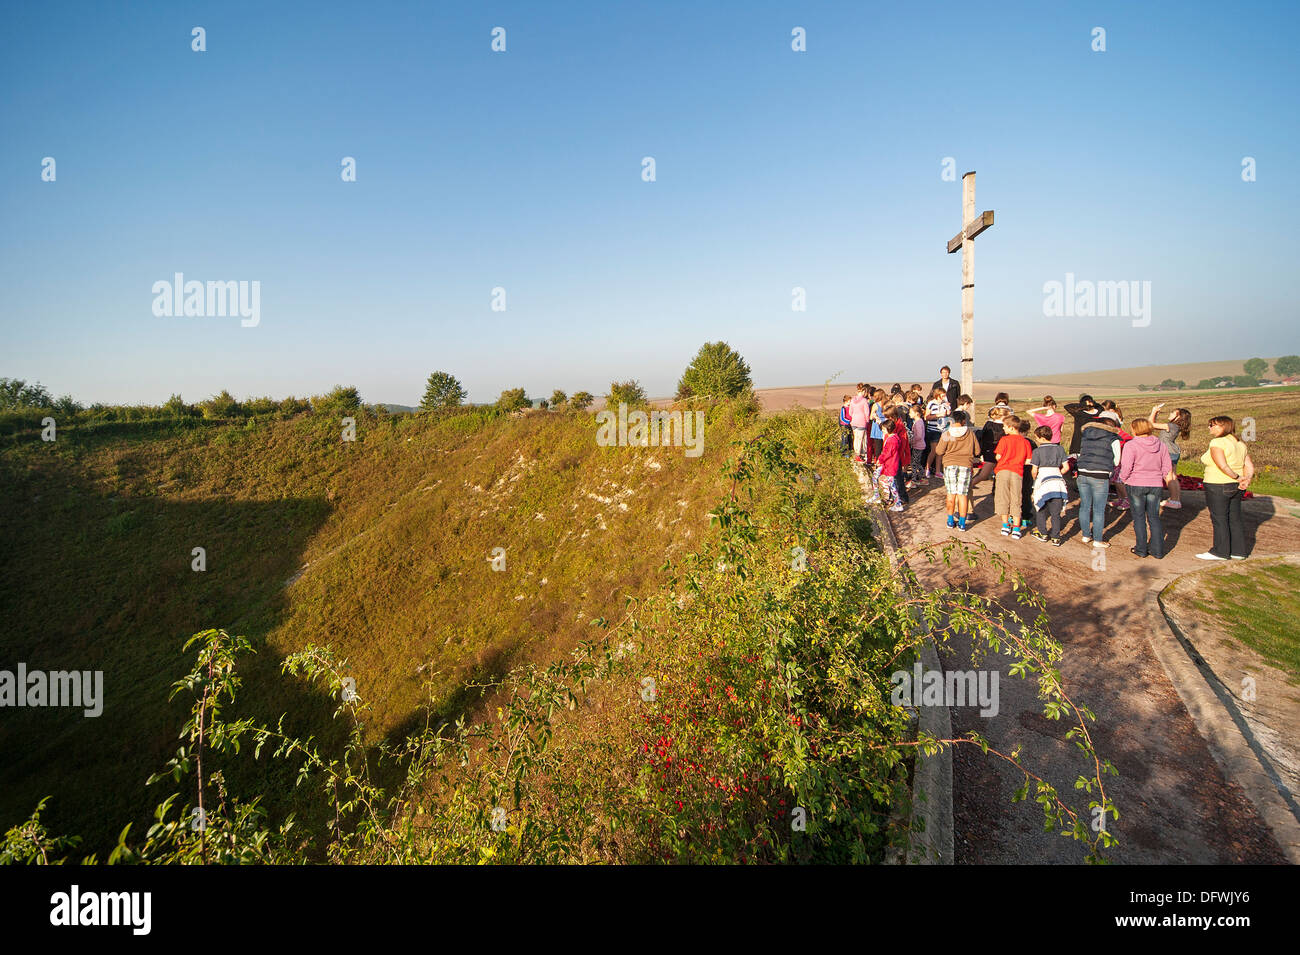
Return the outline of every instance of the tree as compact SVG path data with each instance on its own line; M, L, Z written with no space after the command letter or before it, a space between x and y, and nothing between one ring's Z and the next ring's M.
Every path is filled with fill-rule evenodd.
M703 345L683 374L677 385L677 399L695 396L706 396L716 399L733 397L752 385L749 367L740 354L724 342L720 341Z
M623 403L631 406L643 404L647 401L647 396L637 380L628 380L623 382L611 382L610 389L607 399L607 407L614 408Z
M1268 369L1268 363L1265 359L1259 358L1252 358L1244 362L1243 367L1245 374L1256 379L1260 378Z
M1166 378L1157 387L1160 389L1181 389L1185 388L1185 382L1181 380L1177 380L1170 378Z
M553 391L549 401L550 408L557 408L563 405L568 401L568 397L564 391L557 389Z
M496 403L497 407L503 412L508 413L531 406L531 400L527 398L525 388L515 388L502 391Z
M50 408L53 404L53 398L45 387L38 383L29 385L25 380L0 378L0 410L13 410L29 408Z
M1277 375L1281 378L1285 378L1300 374L1300 356L1296 355L1289 355L1278 358L1274 364L1274 369Z
M1144 392L1148 390L1149 386L1145 384L1140 383L1137 387L1140 392Z
M457 407L463 403L466 393L460 382L451 374L441 371L435 371L428 378L424 396L419 406L421 411L429 411L439 408Z
M575 392L570 400L569 405L576 411L584 411L594 402L594 397L591 393L584 391Z
M1253 387L1258 385L1258 381L1257 377L1249 375L1239 375L1233 377L1232 382L1233 386L1238 387Z

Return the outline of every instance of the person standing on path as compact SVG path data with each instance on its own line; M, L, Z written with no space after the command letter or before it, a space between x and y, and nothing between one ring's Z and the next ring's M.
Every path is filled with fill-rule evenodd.
M969 419L965 413L959 410L952 414L952 424L942 435L935 447L935 452L941 462L946 494L947 524L949 528L956 526L965 531L967 526L972 469L979 458L978 444L968 424Z
M1066 403L1065 412L1073 418L1073 428L1070 443L1068 447L1068 455L1073 456L1079 455L1083 429L1086 424L1095 419L1102 409L1089 394L1081 394L1078 402Z
M1066 454L1060 444L1051 441L1051 429L1046 426L1039 426L1034 434L1041 440L1031 457L1030 462L1033 481L1033 501L1036 514L1036 528L1032 533L1036 540L1062 546L1062 508L1069 493L1063 476L1068 467ZM1051 523L1050 536L1047 530L1049 516Z
M1064 415L1058 410L1055 400L1051 395L1046 395L1044 399L1043 405L1037 408L1029 409L1026 413L1032 417L1036 427L1046 426L1051 430L1050 442L1059 444L1061 440L1061 434L1064 422Z
M1032 453L1032 445L1019 431L1019 418L1013 414L1003 419L1005 433L995 447L995 514L1003 516L1001 535L1020 539L1023 533L1021 523L1023 470Z
M852 395L843 395L839 416L839 422L841 429L841 453L847 456L852 447L852 423L849 410L852 399Z
M1210 551L1196 555L1200 560L1246 559L1246 545L1241 508L1242 496L1254 477L1254 466L1245 443L1236 438L1234 419L1221 414L1208 420L1210 438L1209 447L1201 459L1205 467L1203 482L1213 528L1213 545Z
M1150 418L1152 428L1159 433L1159 438L1165 445L1170 454L1174 477L1168 484L1169 499L1160 506L1170 509L1181 509L1181 487L1177 474L1177 465L1181 457L1181 447L1178 440L1190 437L1191 415L1189 409L1179 408L1170 416L1168 423L1159 423L1158 418L1164 403L1157 403L1152 408Z
M960 391L960 384L951 378L951 369L945 364L940 371L940 378L935 381L931 388L939 388L944 392L944 396L948 402L950 409L956 409L959 403Z
M1120 461L1119 427L1111 420L1095 418L1086 423L1081 430L1078 458L1075 467L1080 498L1078 519L1082 534L1082 542L1097 548L1106 548L1110 545L1104 542L1105 512L1110 483L1111 474Z
M853 459L855 463L863 463L862 448L867 429L870 403L866 395L869 384L859 383L856 393L851 400L849 407L850 420L853 436Z
M931 474L938 475L941 467L934 449L949 425L952 406L948 403L944 390L936 385L932 390L924 411L928 451L925 463L927 479Z
M1127 489L1136 541L1136 545L1131 550L1139 559L1149 556L1161 560L1165 554L1163 531L1159 505L1163 489L1173 475L1172 466L1166 445L1153 433L1150 420L1138 417L1131 423L1133 438L1122 446L1118 481Z

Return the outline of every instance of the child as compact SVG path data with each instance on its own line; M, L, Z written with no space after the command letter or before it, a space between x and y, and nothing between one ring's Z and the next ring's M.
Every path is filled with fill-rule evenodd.
M1004 427L1003 420L1007 412L1005 408L995 406L988 410L988 418L979 432L978 439L981 451L981 463L971 485L975 486L992 475L996 464L995 450L998 443L1004 435Z
M847 456L852 446L852 423L849 409L852 398L847 394L842 396L842 402L839 414L839 422L841 429L841 454Z
M866 396L868 385L864 383L859 383L856 392L849 405L851 427L853 434L853 462L863 464L862 449L867 428L870 403Z
M1027 459L1022 472L1021 525L1022 533L1029 530L1034 523L1033 517L1035 510L1032 499L1033 482L1032 469ZM1036 434L1030 432L1031 424L1028 419L1021 419L1017 429L1020 435L1030 442L1031 456L1033 451L1037 447L1038 439Z
M887 425L890 433L883 442L880 457L879 481L882 499L893 496L893 503L889 509L893 511L902 511L909 500L902 479L902 467L903 451L908 445L902 428L896 426L896 422L890 421Z
M1052 429L1045 425L1037 428L1034 433L1041 441L1031 455L1030 462L1033 481L1033 503L1036 513L1036 527L1033 532L1033 537L1040 542L1049 542L1058 547L1062 545L1061 530L1062 521L1061 512L1069 493L1063 476L1068 469L1067 455L1059 443L1051 441ZM1050 536L1046 530L1049 516L1051 521Z
M886 396L883 389L876 389L872 396L872 403L870 411L870 451L868 459L868 463L875 461L879 458L883 447L885 415L884 407Z
M924 415L926 423L927 444L929 449L926 459L925 476L928 478L939 473L939 456L936 451L937 444L948 427L950 420L951 409L947 400L946 394L942 388L936 387L931 389L930 398L925 407Z
M949 528L956 526L963 531L967 530L972 469L979 456L979 448L974 435L968 425L969 419L965 413L959 410L951 414L952 423L936 443L933 453L942 464L946 496L947 524Z
M1180 408L1170 415L1168 424L1158 422L1159 411L1164 407L1164 402L1153 406L1150 417L1151 427L1159 432L1160 439L1170 454L1174 477L1168 484L1169 500L1161 502L1161 506L1172 510L1181 508L1181 486L1177 476L1176 469L1181 456L1181 447L1178 442L1190 436L1191 414L1188 409Z
M912 474L914 482L920 480L924 462L925 452L927 447L925 422L923 408L917 403L912 403L908 409L911 425L910 431L911 437L910 446L912 453Z
M1058 409L1053 396L1045 395L1042 406L1028 410L1027 413L1033 418L1036 425L1048 427L1051 435L1050 442L1059 444L1061 440L1061 433L1064 422L1064 416Z
M1032 452L1031 444L1019 432L1019 418L1013 414L1008 414L1001 420L1006 432L995 447L995 514L1004 516L1000 534L1018 539L1022 536L1021 513L1023 469Z

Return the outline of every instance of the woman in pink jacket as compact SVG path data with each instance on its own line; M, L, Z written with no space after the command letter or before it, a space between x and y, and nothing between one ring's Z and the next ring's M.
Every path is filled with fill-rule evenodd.
M1164 555L1163 530L1159 507L1163 489L1173 475L1173 466L1167 447L1153 432L1151 422L1145 418L1136 418L1131 423L1133 437L1122 446L1119 469L1119 480L1127 490L1137 545L1130 550L1141 559L1150 556L1160 560ZM1148 542L1148 523L1150 534Z
M858 383L856 395L851 399L849 407L849 414L853 435L853 460L857 463L863 463L862 447L869 421L870 400L867 396L870 389L870 385L863 383Z

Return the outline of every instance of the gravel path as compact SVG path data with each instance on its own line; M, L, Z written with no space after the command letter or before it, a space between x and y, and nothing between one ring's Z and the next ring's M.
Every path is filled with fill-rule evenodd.
M1121 815L1107 824L1121 842L1109 855L1118 863L1281 863L1287 860L1241 787L1225 778L1152 648L1149 594L1175 577L1208 566L1193 556L1211 545L1210 519L1200 492L1183 492L1184 509L1164 514L1168 554L1163 561L1140 559L1128 551L1135 541L1128 512L1108 507L1106 569L1093 569L1094 550L1080 541L1074 502L1068 507L1063 546L1000 537L1000 521L994 519L991 480L974 488L974 522L965 535L1008 555L1033 588L1046 595L1053 633L1065 648L1059 668L1068 692L1097 715L1090 729L1100 755L1111 760L1121 775L1107 777L1107 788ZM1082 861L1080 845L1043 829L1041 809L1034 802L1011 804L1011 795L1023 780L1012 767L960 745L954 753L954 813L957 863L1074 863ZM1021 741L1025 763L1053 782L1072 807L1086 806L1087 798L1073 790L1073 779L1090 771L1074 744L1063 737L1070 724L1045 718L1032 683L1008 676L1002 664L999 715L983 719L973 708L952 709L954 736L976 729L1004 752ZM909 509L888 515L904 551L957 534L945 527L943 487L940 482L913 493ZM1251 556L1300 552L1300 521L1267 498L1244 506ZM965 583L979 593L998 594L995 574L982 568L945 568L911 562L924 584ZM945 667L967 668L964 648L943 652Z

